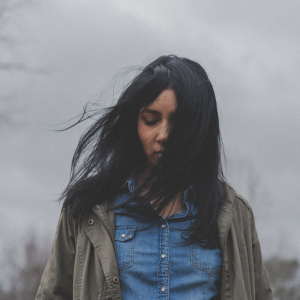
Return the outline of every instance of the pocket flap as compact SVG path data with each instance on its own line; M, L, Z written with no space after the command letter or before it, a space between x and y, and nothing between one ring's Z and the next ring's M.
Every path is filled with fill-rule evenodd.
M115 233L115 240L118 241L126 241L133 238L134 234L136 230L136 227L133 227L125 226L123 227L117 227Z

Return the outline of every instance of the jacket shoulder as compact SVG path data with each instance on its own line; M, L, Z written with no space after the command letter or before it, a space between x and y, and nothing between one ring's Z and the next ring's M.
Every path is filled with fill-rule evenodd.
M238 193L236 193L236 197L237 201L241 202L242 203L250 210L252 210L252 209L248 201L242 196Z
M251 210L253 210L252 209L248 201L241 195L237 192L236 191L231 185L227 184L227 201L233 206L237 204L240 205L244 205L246 209Z
M228 200L231 205L233 212L234 216L233 217L233 222L236 223L236 222L241 225L248 227L253 221L254 218L253 213L251 206L247 200L245 198L235 191L235 189L229 185L227 185L228 196Z
M241 203L245 205L245 207L246 207L251 210L251 207L248 201L242 196L238 193L236 191L232 186L227 183L226 185L227 187L227 203L232 206L234 206L236 203L237 202L241 204Z

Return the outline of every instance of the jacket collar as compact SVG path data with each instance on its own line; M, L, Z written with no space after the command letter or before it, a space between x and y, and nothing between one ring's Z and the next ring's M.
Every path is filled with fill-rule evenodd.
M116 300L121 300L120 283L116 284L115 279L119 277L117 264L116 251L114 241L115 230L114 211L110 210L111 204L107 202L100 205L96 205L93 209L93 213L88 221L83 222L82 226L84 231L90 240L93 245L96 252L100 260L107 284L113 299Z
M107 229L113 239L114 239L115 233L115 213L113 209L114 205L113 202L104 202L103 204L97 205L92 209L101 220L104 225Z

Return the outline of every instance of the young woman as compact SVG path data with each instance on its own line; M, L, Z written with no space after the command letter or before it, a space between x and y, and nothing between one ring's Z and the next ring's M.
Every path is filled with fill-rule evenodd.
M71 179L62 196L64 202L50 258L43 275L36 299L144 299L170 299L174 300L195 299L269 300L273 298L263 264L252 211L247 201L226 184L222 172L220 157L221 143L217 106L213 88L203 68L197 62L171 55L160 57L145 67L137 77L125 88L116 105L107 109L81 138L73 158Z

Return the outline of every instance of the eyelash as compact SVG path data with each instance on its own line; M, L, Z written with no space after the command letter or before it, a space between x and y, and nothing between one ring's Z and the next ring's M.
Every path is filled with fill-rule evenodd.
M145 121L145 123L147 126L151 126L155 125L158 121L157 120L155 121L151 121L149 122Z

